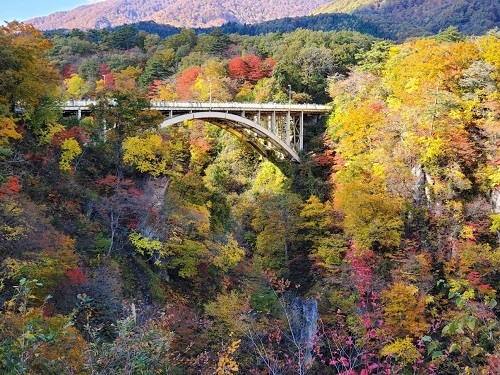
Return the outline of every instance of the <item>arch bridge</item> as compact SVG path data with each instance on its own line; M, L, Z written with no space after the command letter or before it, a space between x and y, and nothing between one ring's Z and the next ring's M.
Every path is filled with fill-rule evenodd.
M325 105L309 104L256 103L218 102L179 102L151 101L151 109L163 112L166 118L159 127L166 127L189 120L199 120L211 123L224 129L252 145L258 152L267 157L286 158L300 162L299 152L304 149L304 127L309 126L318 126L331 111L331 107ZM91 106L96 104L96 101L80 100L70 100L63 106L63 114L68 115L76 115L79 119L83 115L90 114Z

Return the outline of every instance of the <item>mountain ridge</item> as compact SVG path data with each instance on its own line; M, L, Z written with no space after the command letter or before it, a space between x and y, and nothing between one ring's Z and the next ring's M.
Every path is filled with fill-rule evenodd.
M58 12L42 17L38 17L25 21L42 30L50 30L63 28L96 29L111 27L143 21L153 21L179 27L187 28L219 26L228 22L234 22L244 24L252 24L280 18L309 15L320 6L328 2L328 0L276 0L272 2L261 0L245 1L227 0L210 0L201 3L195 0L109 0L101 2L80 6L70 11Z

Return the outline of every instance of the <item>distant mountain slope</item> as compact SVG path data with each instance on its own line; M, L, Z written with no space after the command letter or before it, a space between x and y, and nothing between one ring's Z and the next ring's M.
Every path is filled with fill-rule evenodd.
M346 30L353 31L357 31L364 34L369 34L376 37L380 37L383 35L378 28L372 24L365 21L357 17L351 15L338 13L332 14L321 14L313 16L306 16L273 20L251 25L244 25L233 23L228 23L221 26L220 29L225 34L236 33L242 35L256 35L269 33L279 31L285 33L293 32L299 28L317 31L341 31ZM196 31L200 32L203 30L197 29Z
M356 16L368 22L376 25L385 32L386 37L400 40L408 37L433 34L452 26L456 26L460 32L471 35L476 34L481 34L495 27L500 27L500 2L496 0L351 0L335 0L317 9L314 13L346 12Z
M307 15L320 6L328 2L328 0L210 0L203 1L195 0L107 0L98 3L81 6L66 12L57 12L45 17L38 17L27 21L39 29L48 30L64 28L68 29L77 28L84 29L110 27L142 21L154 21L159 23L188 28L218 26L228 22L234 22L244 24L251 24L281 18Z
M363 5L376 2L378 0L334 0L324 5L323 5L313 12L313 14L328 13L351 13L358 8Z

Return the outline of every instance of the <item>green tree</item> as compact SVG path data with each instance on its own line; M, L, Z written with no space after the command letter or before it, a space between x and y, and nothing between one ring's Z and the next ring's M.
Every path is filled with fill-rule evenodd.
M258 198L258 204L255 212L255 216L252 221L252 226L256 233L255 252L264 259L265 268L269 268L273 270L282 270L290 259L290 254L292 249L292 245L297 237L297 225L299 217L301 201L299 196L294 194L289 193L272 195L268 193L263 193Z
M132 25L125 25L119 27L108 35L105 38L102 43L106 45L111 48L122 50L126 50L136 46L138 42L137 37L137 28Z
M142 87L146 87L154 80L163 80L173 73L176 61L175 53L173 49L168 49L166 50L158 51L147 61L146 66L142 75L140 76L139 81Z
M110 95L113 99L102 97L93 109L93 116L95 120L95 126L102 129L106 132L105 136L109 141L115 141L115 164L120 167L122 160L122 145L124 140L128 137L132 137L141 132L154 129L158 126L163 116L157 111L150 109L150 103L146 96L127 92L113 91Z

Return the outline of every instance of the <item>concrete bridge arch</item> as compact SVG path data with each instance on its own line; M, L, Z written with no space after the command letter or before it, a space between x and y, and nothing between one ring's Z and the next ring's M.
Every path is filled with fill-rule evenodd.
M162 128L187 121L192 120L200 120L208 122L220 127L228 131L240 139L250 144L261 154L266 157L270 157L272 152L276 151L288 158L300 162L300 158L296 151L271 131L254 121L245 117L225 112L203 111L205 112L194 112L176 116L165 120L159 127Z

